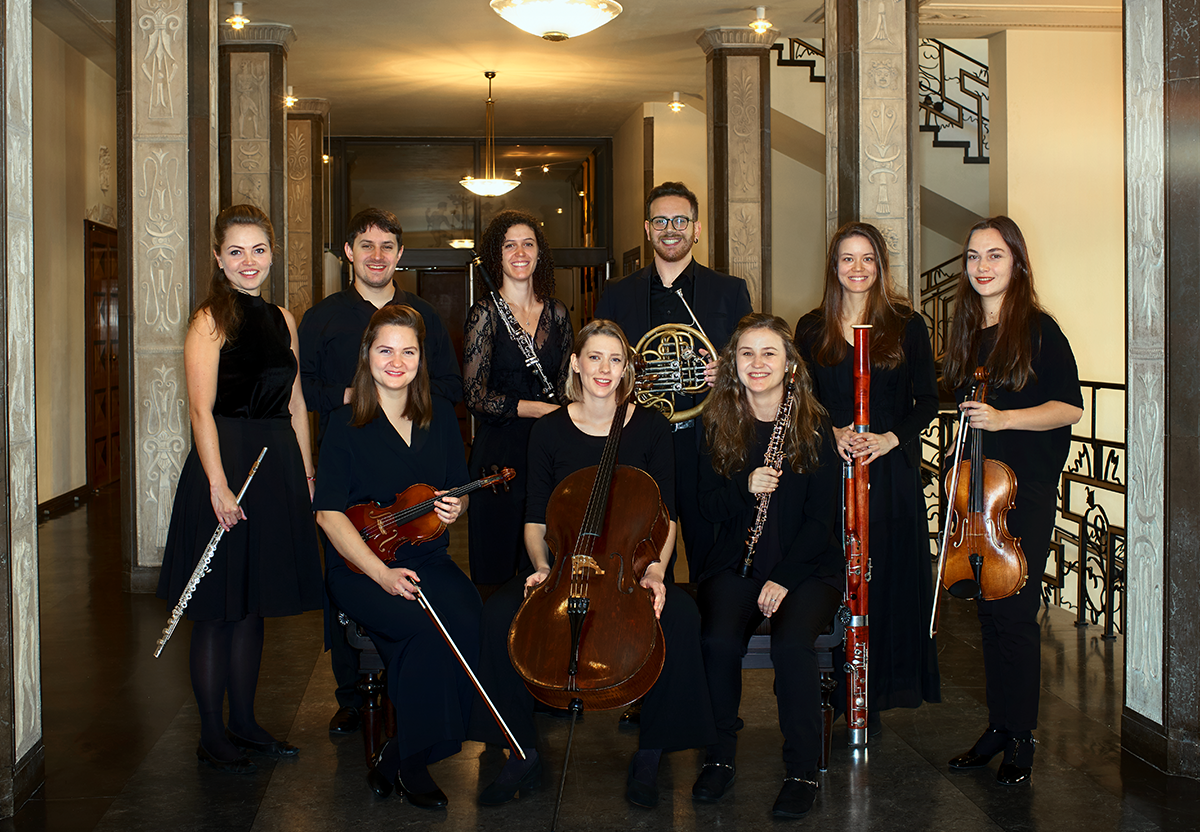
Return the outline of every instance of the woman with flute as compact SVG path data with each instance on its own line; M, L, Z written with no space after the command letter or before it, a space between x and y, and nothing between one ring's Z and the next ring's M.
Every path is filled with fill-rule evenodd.
M296 756L298 748L271 736L255 719L254 703L263 645L265 617L293 615L322 606L323 590L315 530L311 518L312 469L308 419L297 371L297 335L292 314L262 299L261 290L269 275L276 243L270 220L256 206L236 205L219 212L214 228L215 269L208 296L192 314L183 350L193 443L180 475L156 594L176 605L217 525L227 530L210 561L211 572L200 581L185 609L192 625L189 668L202 726L197 758L224 773L247 774L257 770L245 752L279 758ZM269 448L240 505L234 493L264 446ZM228 691L230 723L224 724L223 706Z
M1026 241L1016 223L1004 215L979 221L968 234L944 369L946 385L955 390L960 410L967 412L971 429L983 430L983 456L1008 464L1017 477L1016 505L1006 513L1009 534L1019 539L1028 568L1026 583L1017 594L995 601L977 601L982 638L989 725L970 750L948 761L952 769L984 768L1001 751L1004 755L996 777L1002 785L1026 783L1031 777L1040 688L1040 628L1037 620L1043 576L1057 509L1057 482L1070 449L1071 428L1081 417L1083 404L1076 363L1069 343L1053 317L1038 303ZM977 366L987 369L989 382L987 402L965 401Z
M772 811L776 817L801 818L812 808L818 788L817 770L823 736L819 673L814 642L828 627L840 603L845 582L844 561L837 534L841 470L833 443L833 432L825 411L813 395L808 372L793 343L789 326L779 317L754 312L742 318L721 354L716 382L703 415L707 447L700 465L699 499L702 512L718 526L715 546L692 562L702 622L702 650L718 740L708 746L704 766L693 788L693 798L710 803L720 799L734 780L743 659L750 636L764 617L771 619L771 650L780 727L783 734L784 781ZM743 569L748 528L758 533L750 569ZM765 457L773 435L781 439L778 467ZM759 495L771 495L762 527L757 527Z
M868 734L881 731L880 712L897 707L914 708L941 699L936 647L927 627L933 603L927 509L921 479L921 433L938 414L938 391L930 338L924 321L896 291L890 272L887 245L878 229L869 223L851 222L836 231L828 250L822 306L802 317L797 326L795 340L812 373L814 394L829 412L841 457L869 462L869 556L871 569L869 600ZM870 324L870 432L854 432L853 326Z
M500 281L497 290L504 310L487 293L470 308L465 325L464 350L464 390L466 404L478 421L468 468L476 476L490 475L492 467L512 467L517 473L506 489L478 493L468 519L471 580L482 585L501 584L516 575L528 562L523 540L526 481L525 463L530 429L537 418L556 410L566 376L574 335L566 305L553 297L555 282L552 256L537 218L524 212L509 210L499 213L484 231L480 249L482 263L489 276ZM554 389L551 397L535 369L526 364L525 355L513 337L530 339L544 377ZM504 322L508 315L514 331Z
M394 786L414 807L444 809L448 799L428 773L426 766L460 751L475 694L471 683L435 624L416 600L418 591L434 606L468 663L477 660L480 602L476 588L448 555L449 530L429 540L398 546L395 559L386 564L368 546L345 512L348 507L372 501L387 506L412 484L429 485L440 498L433 505L438 521L450 527L466 508L468 498L448 496L445 492L468 483L461 437L453 409L444 399L432 397L424 348L425 326L420 314L407 305L384 306L373 315L362 340L349 404L332 413L322 445L314 506L320 526L333 545L326 558L328 587L332 602L368 632L387 667L387 691L398 715L396 737L384 747L370 780L373 790L385 796Z

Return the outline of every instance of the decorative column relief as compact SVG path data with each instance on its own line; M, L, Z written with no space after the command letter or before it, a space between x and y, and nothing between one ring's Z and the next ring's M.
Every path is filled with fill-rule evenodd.
M287 164L288 186L288 240L289 310L299 319L316 299L320 299L323 285L320 279L325 231L323 205L323 152L325 127L330 104L322 99L301 99L287 112L288 159Z

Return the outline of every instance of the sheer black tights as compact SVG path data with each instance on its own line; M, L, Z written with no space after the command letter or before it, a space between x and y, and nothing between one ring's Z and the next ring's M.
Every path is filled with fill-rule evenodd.
M190 673L201 721L201 743L207 751L218 759L231 760L243 755L226 737L223 716L223 706L227 690L229 698L229 730L242 738L257 742L270 742L273 738L257 724L254 715L254 702L263 646L264 620L256 615L249 615L238 621L197 621L193 623L190 652Z

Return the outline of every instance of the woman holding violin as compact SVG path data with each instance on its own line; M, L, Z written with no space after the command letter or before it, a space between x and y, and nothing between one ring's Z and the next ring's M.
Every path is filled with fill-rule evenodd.
M546 581L552 570L551 554L546 541L548 523L558 522L546 512L556 486L572 473L599 463L612 425L619 411L624 421L618 448L618 464L639 468L653 479L671 518L658 559L646 568L639 585L652 594L653 612L661 626L666 660L656 682L643 699L639 747L628 769L626 797L633 804L649 808L658 803L657 770L662 752L703 746L713 740L712 722L699 645L699 615L690 596L663 579L676 536L673 449L669 423L657 411L625 403L634 383L631 350L621 328L611 321L597 318L582 328L571 355L565 393L568 404L536 422L530 435L525 540L533 567L497 591L485 605L480 677L529 757L524 762L513 756L479 798L482 805L501 804L540 783L541 760L533 750L537 736L533 715L534 699L509 660L507 641L510 625L526 592ZM475 719L474 738L497 743L503 741L489 719ZM605 638L620 639L623 634L618 630Z
M707 681L718 734L693 789L694 799L715 803L733 781L742 675L741 663L751 634L764 617L772 619L771 652L786 774L772 813L778 817L802 817L812 808L818 787L817 770L823 735L820 680L814 641L827 629L841 601L845 581L844 560L837 533L841 473L828 417L812 391L808 372L791 339L790 327L779 317L755 312L742 318L721 354L717 379L703 416L707 446L700 465L699 500L703 514L718 525L715 546L693 562L702 621L702 644ZM754 526L758 534L750 568L743 570L748 529ZM778 468L766 463L773 436L782 441ZM757 527L759 495L770 495L764 522Z
M1037 722L1040 685L1040 629L1037 619L1044 570L1057 507L1056 486L1070 448L1070 428L1083 414L1076 361L1066 338L1052 316L1038 302L1026 243L1017 224L1004 215L977 222L968 235L951 331L944 364L944 379L955 392L971 430L981 430L983 455L1008 465L1017 477L1015 504L1006 514L1008 533L1020 541L1027 567L1027 580L1017 594L998 600L977 602L981 625L989 725L971 749L948 761L951 769L983 768L1001 751L1004 755L996 779L1005 786L1030 780L1035 746L1032 734ZM965 401L978 367L986 371L989 385L986 401ZM984 552L984 569L989 569L988 552Z
M829 246L822 305L799 320L795 341L812 374L814 394L829 412L842 459L865 458L870 465L870 664L868 676L868 734L880 731L880 712L897 707L913 708L941 699L936 647L927 627L933 602L927 509L922 486L920 434L936 416L938 408L937 382L929 334L923 319L893 287L887 245L878 229L869 223L851 222L838 229ZM870 433L854 432L853 325L870 324Z
M448 531L398 547L395 559L386 564L365 542L346 514L346 508L371 501L387 505L410 486L423 483L442 495L433 506L436 518L444 527L453 524L467 507L467 497L450 497L443 492L467 484L468 478L457 420L450 404L431 396L424 346L425 326L420 314L406 305L384 307L373 315L362 341L349 404L332 413L322 446L314 502L318 522L334 546L326 555L328 589L332 602L366 630L378 648L387 668L387 690L398 714L397 735L384 749L373 773L372 788L385 795L394 777L396 790L415 806L431 809L445 808L448 800L427 772L427 765L457 753L465 736L475 690L443 638L415 598L420 591L436 609L468 662L477 657L480 599L474 586L447 554Z

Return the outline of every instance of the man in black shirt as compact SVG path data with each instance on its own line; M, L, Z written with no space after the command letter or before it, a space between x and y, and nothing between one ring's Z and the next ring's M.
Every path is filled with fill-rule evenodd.
M697 197L682 182L665 182L652 190L646 202L645 232L655 251L651 265L607 287L596 307L595 316L616 321L634 346L651 329L666 322L694 325L693 318L675 290L679 289L717 352L723 347L740 319L753 310L745 280L716 272L695 262L691 252L701 233ZM675 424L676 506L686 551L694 558L703 555L713 544L714 526L699 513L696 493L700 447L699 418ZM675 396L675 410L688 409L704 397ZM715 378L714 363L709 364L709 380ZM673 561L667 574L673 576Z
M353 276L350 287L321 301L306 312L298 326L300 379L308 409L319 414L318 443L322 439L331 413L349 401L350 388L356 369L361 340L373 314L385 305L409 305L422 315L426 327L425 349L432 393L455 403L463 399L461 372L446 329L433 307L425 300L395 285L393 278L403 251L401 226L393 213L368 207L351 219L344 251L351 264ZM359 727L358 709L363 704L356 688L358 679L356 655L346 642L343 627L329 624L333 670L338 686L336 693L339 709L330 722L331 733L351 733ZM336 622L336 609L330 612Z

